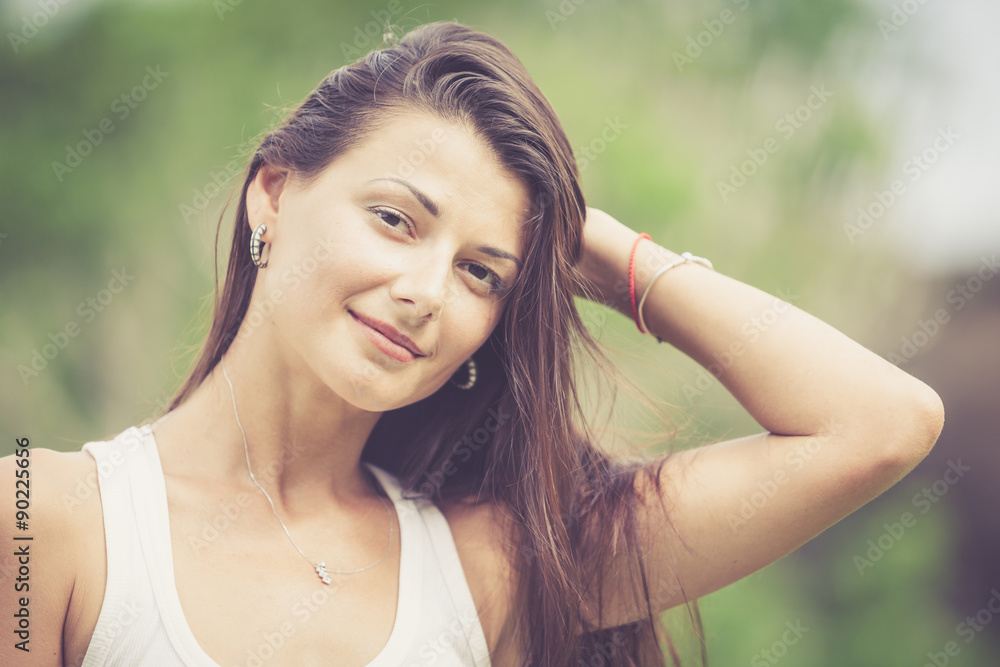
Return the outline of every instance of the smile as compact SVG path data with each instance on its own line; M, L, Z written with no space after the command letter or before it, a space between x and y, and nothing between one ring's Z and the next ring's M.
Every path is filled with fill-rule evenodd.
M379 331L370 326L361 320L352 312L348 310L354 320L362 329L366 336L372 343L376 347L386 355L398 361L405 362L410 362L415 360L419 357L406 348L392 341Z

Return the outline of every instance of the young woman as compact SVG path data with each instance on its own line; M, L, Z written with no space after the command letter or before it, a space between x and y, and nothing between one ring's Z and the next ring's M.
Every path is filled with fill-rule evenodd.
M569 142L549 104L515 57L496 39L451 22L414 29L397 43L331 73L281 125L263 138L248 167L239 197L228 268L208 338L194 369L162 416L70 454L31 448L32 507L30 653L14 647L5 628L0 664L140 665L653 665L666 663L659 613L732 583L787 554L896 483L928 453L943 426L943 407L933 390L802 310L714 270L708 261L667 247L585 203ZM601 350L578 315L573 296L592 298L635 320L638 330L677 347L714 373L766 432L639 461L609 455L598 445L579 401L573 368L580 351L601 362ZM24 595L7 584L0 591L7 626ZM6 457L0 477L14 496L15 457ZM13 544L14 511L4 502L4 544ZM768 500L750 517L740 509L762 491ZM5 545L8 573L20 567Z

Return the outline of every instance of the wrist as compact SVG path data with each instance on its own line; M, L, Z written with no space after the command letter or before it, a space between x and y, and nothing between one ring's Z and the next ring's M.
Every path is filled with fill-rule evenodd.
M655 278L660 269L678 260L680 256L656 243L648 234L633 234L633 242L628 258L624 260L624 279L616 283L615 289L618 300L617 307L622 313L631 318L642 332L638 317L641 298L648 286Z
M639 233L616 221L610 221L598 230L592 230L588 242L588 251L580 265L581 270L587 279L596 290L599 301L631 317L631 301L629 285L629 264L633 248ZM643 246L644 241L638 243Z
M636 250L634 273L635 304L637 309L642 296L645 292L650 282L661 268L669 264L675 263L681 259L680 255L650 240L642 242Z

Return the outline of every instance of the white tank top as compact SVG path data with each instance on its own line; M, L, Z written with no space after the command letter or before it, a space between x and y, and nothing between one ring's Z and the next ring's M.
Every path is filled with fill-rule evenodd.
M81 667L145 665L219 667L198 644L185 619L175 585L165 481L150 424L130 427L110 440L88 442L81 448L96 459L107 546L107 584L99 619ZM373 464L365 462L395 506L400 530L400 558L398 596L395 622L387 643L367 667L490 667L486 640L447 520L431 500L403 498L397 477ZM336 656L330 656L329 664L336 664Z

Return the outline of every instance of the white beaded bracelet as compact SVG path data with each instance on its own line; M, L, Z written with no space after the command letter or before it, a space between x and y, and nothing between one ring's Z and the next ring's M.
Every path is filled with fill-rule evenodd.
M712 263L706 258L695 256L686 251L681 254L679 259L660 268L652 277L647 284L637 307L638 319L642 333L649 333L644 321L642 313L642 309L647 296L654 281L667 271L680 265L689 262L696 262L714 270ZM660 337L654 335L658 343L664 342Z

